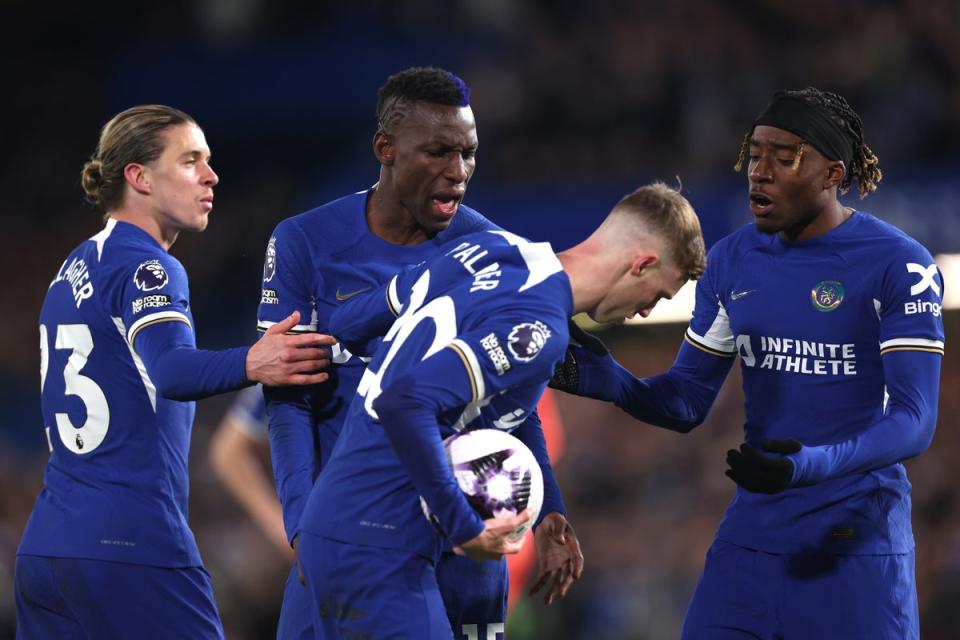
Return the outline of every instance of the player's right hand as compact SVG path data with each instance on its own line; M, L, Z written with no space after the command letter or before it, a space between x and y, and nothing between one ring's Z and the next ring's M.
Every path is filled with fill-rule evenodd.
M249 380L271 386L318 384L328 379L329 374L324 371L330 364L330 351L324 347L336 344L336 339L328 335L315 333L289 334L285 333L298 324L300 317L299 311L295 311L286 318L270 327L264 334L249 350L246 361L246 375Z
M529 510L525 510L519 514L504 518L492 518L485 521L485 528L478 536L460 545L454 547L453 552L458 555L465 555L477 560L498 560L505 555L518 553L524 544L524 536L515 537L513 534L518 528L531 520L532 514Z

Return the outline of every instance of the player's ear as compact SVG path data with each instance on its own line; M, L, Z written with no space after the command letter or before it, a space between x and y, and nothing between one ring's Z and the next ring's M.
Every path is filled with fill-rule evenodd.
M659 257L657 253L653 251L646 250L635 255L630 267L630 271L631 275L639 277L645 271L653 267L659 263Z
M824 186L824 190L832 189L838 185L844 177L846 169L844 163L841 161L832 161L827 164Z
M138 163L130 163L124 167L123 173L126 183L139 193L147 195L151 193L151 186L149 177L147 167Z
M392 137L380 129L375 134L373 138L373 147L374 155L381 164L387 166L392 166L395 158L396 151L394 146Z

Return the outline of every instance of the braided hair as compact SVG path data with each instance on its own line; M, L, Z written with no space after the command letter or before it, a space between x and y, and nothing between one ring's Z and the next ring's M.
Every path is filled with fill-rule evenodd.
M879 166L879 159L863 141L862 120L843 97L835 93L810 87L800 90L790 90L782 93L803 100L831 119L853 142L853 157L851 163L839 185L840 193L847 193L855 177L857 179L859 195L861 199L877 189L878 184L882 178L882 172ZM734 168L738 171L742 168L752 134L752 130L745 135L741 144L738 159ZM797 154L797 164L801 154Z

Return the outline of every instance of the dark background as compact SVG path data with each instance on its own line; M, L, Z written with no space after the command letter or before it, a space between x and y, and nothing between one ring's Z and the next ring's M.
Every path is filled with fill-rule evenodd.
M741 138L775 90L812 85L844 94L863 117L867 142L879 156L885 176L879 191L860 204L853 193L844 198L915 235L934 253L960 251L960 4L953 0L904 1L814 0L794 5L767 0L724 2L513 2L506 0L291 2L236 0L56 4L0 0L0 183L2 308L9 327L0 336L0 633L13 636L12 561L20 533L40 485L46 454L39 409L36 317L47 285L70 248L100 229L100 216L83 202L78 175L106 120L124 108L149 101L170 104L193 114L206 133L221 181L208 231L180 238L172 251L189 269L199 344L211 349L252 341L263 249L278 220L376 182L378 168L370 150L376 90L390 73L412 65L438 65L460 74L472 88L480 141L478 169L465 201L512 231L565 248L592 229L622 193L651 180L679 181L702 217L708 245L749 220L744 176L732 172ZM735 372L706 424L687 437L648 428L599 403L561 397L569 444L558 472L589 563L584 579L567 600L549 610L526 600L511 619L511 638L673 639L732 485L722 474L724 450L738 441L743 408ZM206 459L207 440L228 398L200 402L192 453L191 516L231 639L270 637L285 568L264 539L248 524L212 478ZM908 466L914 482L919 584L926 638L960 638L960 620L952 606L960 595L960 509L956 490L958 369L960 361L947 346L938 433L931 450ZM681 324L616 330L605 334L620 359L639 374L667 369L683 333ZM958 318L947 315L948 335Z

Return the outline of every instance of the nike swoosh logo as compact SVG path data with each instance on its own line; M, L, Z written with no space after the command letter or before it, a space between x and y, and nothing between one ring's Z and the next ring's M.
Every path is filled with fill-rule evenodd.
M344 294L341 293L339 289L336 291L335 296L336 300L340 301L344 301L349 299L359 294L369 291L371 287L366 288Z
M756 291L755 289L753 290L749 290L738 292L733 292L730 297L731 301L735 301L751 293Z

